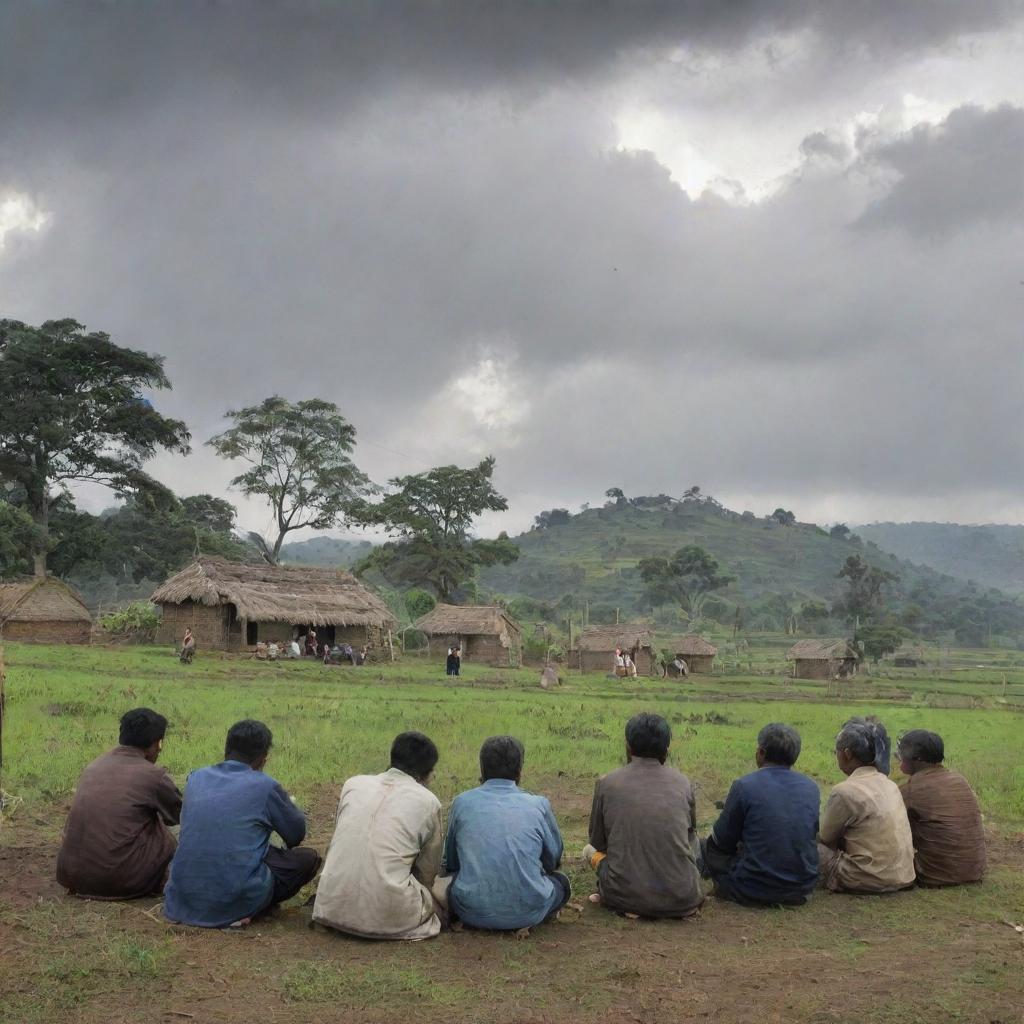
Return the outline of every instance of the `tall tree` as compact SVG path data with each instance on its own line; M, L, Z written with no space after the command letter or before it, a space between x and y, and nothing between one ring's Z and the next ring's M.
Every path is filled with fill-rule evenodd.
M483 512L507 510L507 500L494 489L492 478L495 460L490 456L469 470L452 465L390 480L393 491L376 504L362 503L360 517L364 525L380 527L397 538L375 549L357 568L358 573L377 568L389 581L398 584L431 587L442 602L448 602L460 587L471 581L478 567L496 564L509 564L518 558L519 548L503 533L495 540L473 539L470 534L473 523Z
M370 489L368 477L357 468L350 457L355 445L356 430L331 402L312 398L292 404L279 396L271 396L258 405L227 412L233 426L206 442L223 457L244 461L252 467L232 480L231 485L251 497L263 497L269 502L274 518L274 535L261 543L264 559L277 565L282 545L288 533L307 527L320 530L342 525L351 509Z
M858 555L850 555L836 576L847 581L847 593L844 603L846 611L850 619L870 619L884 604L883 588L890 583L898 582L900 578L898 574L872 566Z
M75 320L63 319L33 327L14 320L0 320L0 480L23 487L27 511L36 526L32 547L33 572L45 576L50 541L49 520L53 500L73 481L99 482L122 494L137 495L166 490L142 470L143 463L161 449L187 454L190 437L184 423L160 415L142 393L146 390L170 388L161 357L117 346L104 332L89 332Z
M648 598L655 605L677 603L693 618L699 618L705 597L713 591L724 587L733 581L734 577L722 571L718 561L709 553L698 545L688 545L681 548L669 559L662 557L643 559L637 564L641 578L645 584Z

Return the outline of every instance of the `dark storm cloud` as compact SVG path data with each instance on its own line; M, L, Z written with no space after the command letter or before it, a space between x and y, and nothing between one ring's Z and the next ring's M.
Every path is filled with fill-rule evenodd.
M871 156L877 163L898 173L899 179L887 193L868 208L858 222L865 227L901 227L920 235L936 235L981 222L995 223L1024 218L1024 109L1005 105L991 111L969 106L953 111L941 126L921 126L905 137L879 147Z
M1019 374L1018 234L996 222L983 248L929 245L924 206L911 214L913 193L937 172L928 155L941 150L952 167L928 195L960 209L970 169L941 147L973 144L992 155L1021 111L956 110L945 126L858 154L834 130L808 125L800 167L773 199L749 207L685 193L653 154L619 152L613 123L617 83L682 42L730 51L770 31L809 27L831 54L874 48L891 56L997 24L1016 5L918 4L289 4L9 5L0 10L0 187L29 193L53 219L40 235L10 233L0 256L0 311L29 321L70 314L126 344L166 353L175 390L159 406L190 421L197 443L216 432L223 411L273 393L335 399L360 430L360 461L377 479L492 450L521 523L540 506L590 499L614 483L635 490L678 489L693 483L788 505L820 491L877 494L1002 491L1013 499L1024 464L999 423L1020 421L1019 388L992 400L990 390ZM492 358L506 408L527 410L488 425L450 385ZM159 459L161 476L182 492L222 488L227 470L206 453L190 461ZM871 200L866 222L912 228L895 232L851 230ZM981 369L966 373L963 352L984 353ZM978 165L980 180L991 193L996 170Z

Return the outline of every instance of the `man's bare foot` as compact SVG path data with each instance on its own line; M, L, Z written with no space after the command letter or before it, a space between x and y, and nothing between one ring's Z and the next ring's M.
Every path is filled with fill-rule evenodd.
M523 940L529 938L530 934L530 928L521 928L515 931L514 935L517 940Z
M588 896L588 900L590 903L600 905L601 903L601 898L600 893L596 892L592 893Z
M252 922L252 917L246 917L232 923L228 927L231 929L238 929L246 927Z

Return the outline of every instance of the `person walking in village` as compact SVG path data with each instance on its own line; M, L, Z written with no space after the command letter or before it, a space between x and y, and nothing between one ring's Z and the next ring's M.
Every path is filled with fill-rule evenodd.
M444 846L442 874L451 877L447 895L451 914L470 927L498 930L523 930L552 919L571 897L569 879L558 870L563 852L563 839L548 799L519 789L525 755L523 744L512 736L495 736L484 741L479 754L481 786L458 795L451 806Z
M862 719L852 719L844 725L837 738L835 748L837 765L847 778L833 788L821 819L819 835L819 868L822 884L831 890L864 893L890 892L909 887L915 880L913 839L904 800L897 785L876 767L882 750L888 749L888 737L880 722Z
M446 676L459 676L461 665L461 646L457 643L453 643L448 649L446 661Z
M630 652L625 650L622 655L623 659L624 675L628 678L637 678L637 669Z
M316 631L311 626L307 632L305 640L305 651L307 656L314 657L318 656L318 644Z
M428 787L438 760L438 750L431 740L419 732L405 732L397 736L391 745L389 769L381 774L351 777L342 788L334 831L316 893L312 919L318 924L365 938L416 940L436 937L447 920L446 908L432 893L441 862L442 842L441 803Z
M820 793L815 782L792 768L800 754L801 740L795 728L774 722L759 730L755 755L757 770L733 782L716 825L701 845L702 874L714 880L716 896L749 906L801 905L811 896L818 880L818 853L816 840L819 824Z
M983 823L977 798L966 779L943 765L945 751L942 738L935 733L924 730L911 730L898 739L897 751L901 770L908 778L900 787L909 820L915 851L914 865L918 884L926 886L958 885L982 881L985 873L987 857Z
M589 826L589 842L583 856L597 874L597 891L589 899L626 916L657 918L684 918L697 913L704 899L697 859L696 811L694 791L687 777L666 763L672 732L664 717L643 712L630 719L625 730L627 764L600 779L595 787Z
M626 677L625 656L621 647L616 646L614 656L614 662L613 669L616 677L621 678Z
M196 645L191 627L186 627L183 638L180 656L180 661L185 664L191 664L196 650Z
M168 827L178 825L183 796L165 769L157 766L167 727L167 718L150 709L140 708L125 712L120 721L119 745L90 763L82 772L63 832L56 868L57 881L74 895L92 899L128 899L161 894L176 843Z
M306 834L306 817L281 785L263 771L272 746L272 733L264 723L245 719L229 728L223 762L193 771L187 781L182 808L179 844L165 892L164 914L170 921L196 926L217 928L247 925L254 916L296 895L315 875L322 860L314 849L299 847ZM270 846L271 833L279 834L288 849Z

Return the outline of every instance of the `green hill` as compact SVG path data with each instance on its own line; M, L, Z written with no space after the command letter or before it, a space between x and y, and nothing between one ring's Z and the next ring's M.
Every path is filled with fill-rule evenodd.
M369 553L373 546L370 541L363 540L357 541L322 536L283 545L281 551L281 559L285 564L323 566L337 566L348 568Z
M533 529L514 539L522 553L514 565L490 568L480 575L480 589L487 594L518 600L525 614L533 610L522 599L540 606L539 611L567 611L589 605L590 621L613 621L617 610L620 617L652 614L637 567L641 558L670 555L684 545L695 544L710 552L737 581L717 593L704 613L729 622L739 608L747 628L783 629L796 618L797 629L807 630L816 614L821 628L842 628L841 623L828 621L820 606L832 606L844 593L844 582L836 575L849 555L859 555L870 564L898 574L900 582L890 585L887 606L903 623L920 632L935 633L973 627L975 636L1018 635L1024 632L1024 611L1002 593L987 591L924 565L913 564L856 537L834 537L814 524L783 525L773 519L735 513L706 498L679 502L669 499L642 498L615 502L568 517L558 524Z
M926 564L944 573L985 586L998 588L1013 594L1024 593L1024 525L964 525L945 523L912 522L908 523L876 523L855 528L860 535L902 558Z

